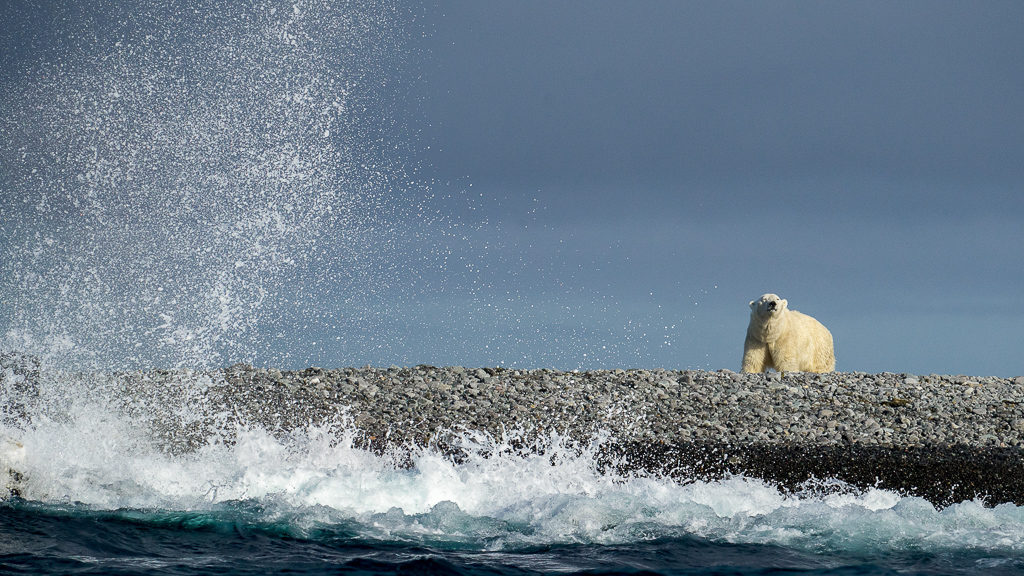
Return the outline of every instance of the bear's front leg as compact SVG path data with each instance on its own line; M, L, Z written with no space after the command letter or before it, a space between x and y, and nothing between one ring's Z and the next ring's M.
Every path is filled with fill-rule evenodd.
M763 344L751 342L748 341L745 345L741 371L745 373L758 373L767 371L771 366L767 346Z
M777 358L775 362L775 368L781 373L802 371L799 359L793 356L782 356L784 357Z

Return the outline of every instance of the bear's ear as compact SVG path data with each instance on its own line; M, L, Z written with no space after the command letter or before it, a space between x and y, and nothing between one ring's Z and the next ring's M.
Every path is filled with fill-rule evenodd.
M757 302L756 300L752 300L751 302L750 300L749 306L752 310L756 308L756 304Z
M786 299L782 299L781 301L780 299L780 307L783 309L787 308L788 304L788 302Z

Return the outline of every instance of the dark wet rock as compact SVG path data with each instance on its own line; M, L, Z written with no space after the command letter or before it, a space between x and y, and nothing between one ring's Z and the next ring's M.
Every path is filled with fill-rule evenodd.
M732 474L741 474L762 479L790 491L798 491L814 481L836 478L856 487L889 489L905 495L919 496L940 507L977 498L990 505L1006 502L1021 504L1024 493L1024 459L1019 448L962 445L901 447L876 444L727 444L685 442L670 444L628 442L612 446L605 452L605 465L620 469L640 469L657 471L679 479L713 479Z

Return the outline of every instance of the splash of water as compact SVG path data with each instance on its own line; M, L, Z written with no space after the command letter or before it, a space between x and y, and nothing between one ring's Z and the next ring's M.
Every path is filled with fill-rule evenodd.
M155 522L163 515L191 515L197 523L214 522L221 516L255 526L272 524L304 539L343 527L366 539L499 550L577 543L617 544L693 536L720 542L780 545L807 551L870 555L910 549L936 552L968 549L1017 558L1024 549L1024 510L1009 503L987 509L979 502L964 502L939 511L924 500L875 489L859 491L843 485L809 486L804 493L788 494L759 480L737 477L714 481L681 481L658 476L619 473L600 466L599 452L606 436L581 444L553 434L523 448L523 438L511 433L503 438L464 434L460 459L430 448L397 449L381 453L359 448L356 429L344 415L289 430L270 430L240 416L236 410L208 401L218 382L205 376L179 373L172 385L162 382L134 388L110 376L53 380L53 386L42 382L37 402L28 415L33 425L18 429L0 424L0 435L16 435L23 445L20 491L25 501L46 507L71 505L82 512L115 511L147 521L149 509ZM187 452L168 451L165 431L170 420L179 432L211 416L218 423ZM164 408L160 419L155 405L176 402L183 409Z
M384 223L393 181L402 175L397 159L388 155L386 118L381 92L388 79L388 62L396 56L395 9L386 2L333 3L308 0L281 2L270 0L251 4L191 3L175 8L147 1L91 16L65 31L60 50L24 67L20 81L4 87L0 100L0 158L2 166L0 295L3 347L31 352L55 365L115 369L148 366L199 367L253 359L287 365L292 351L272 352L274 341L338 324L346 301L373 294L368 263L388 246L393 231ZM314 310L307 304L331 292L339 308Z

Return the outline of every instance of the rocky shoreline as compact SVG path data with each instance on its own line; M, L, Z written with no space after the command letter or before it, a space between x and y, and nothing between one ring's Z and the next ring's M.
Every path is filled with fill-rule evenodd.
M600 435L599 464L626 472L665 474L684 480L744 473L791 490L805 489L809 482L836 478L860 489L875 486L922 497L939 506L980 496L990 505L1008 501L1024 505L1024 377L1006 378L854 372L822 374L798 373L741 374L730 371L608 370L581 372L421 366L411 367L280 370L238 365L210 372L162 371L122 373L105 376L118 388L126 411L144 414L158 439L171 451L187 451L209 438L211 427L230 425L230 420L181 421L179 406L207 406L198 413L217 414L282 433L312 424L342 422L356 434L356 443L376 450L431 445L459 457L461 433L476 432L500 439L511 437L521 449L545 449L533 440L555 434L588 447Z
M671 475L683 480L744 473L797 491L809 481L835 478L861 488L875 486L924 497L939 506L981 496L990 504L1009 502L1024 504L1024 376L1012 379L932 375L845 373L740 374L731 371L611 370L580 372L423 366L326 370L315 367L290 373L236 365L223 371L225 403L245 405L245 411L268 427L287 428L345 410L366 443L375 446L432 444L458 453L457 430L479 431L498 438L514 429L518 440L529 445L529 438L553 432L585 443L601 432L611 438L602 445L605 464L629 471ZM297 411L279 410L287 405L301 408Z
M266 402L271 398L305 407L300 417L347 407L357 426L373 435L420 443L459 426L499 435L503 428L554 430L575 437L588 437L602 429L621 441L692 442L891 446L910 447L964 445L980 447L1024 447L1024 376L1013 379L928 375L845 373L742 374L729 371L609 370L582 372L424 366L325 370L317 367L291 373L236 365L223 370L225 400L245 403L247 411L257 415L280 403Z

